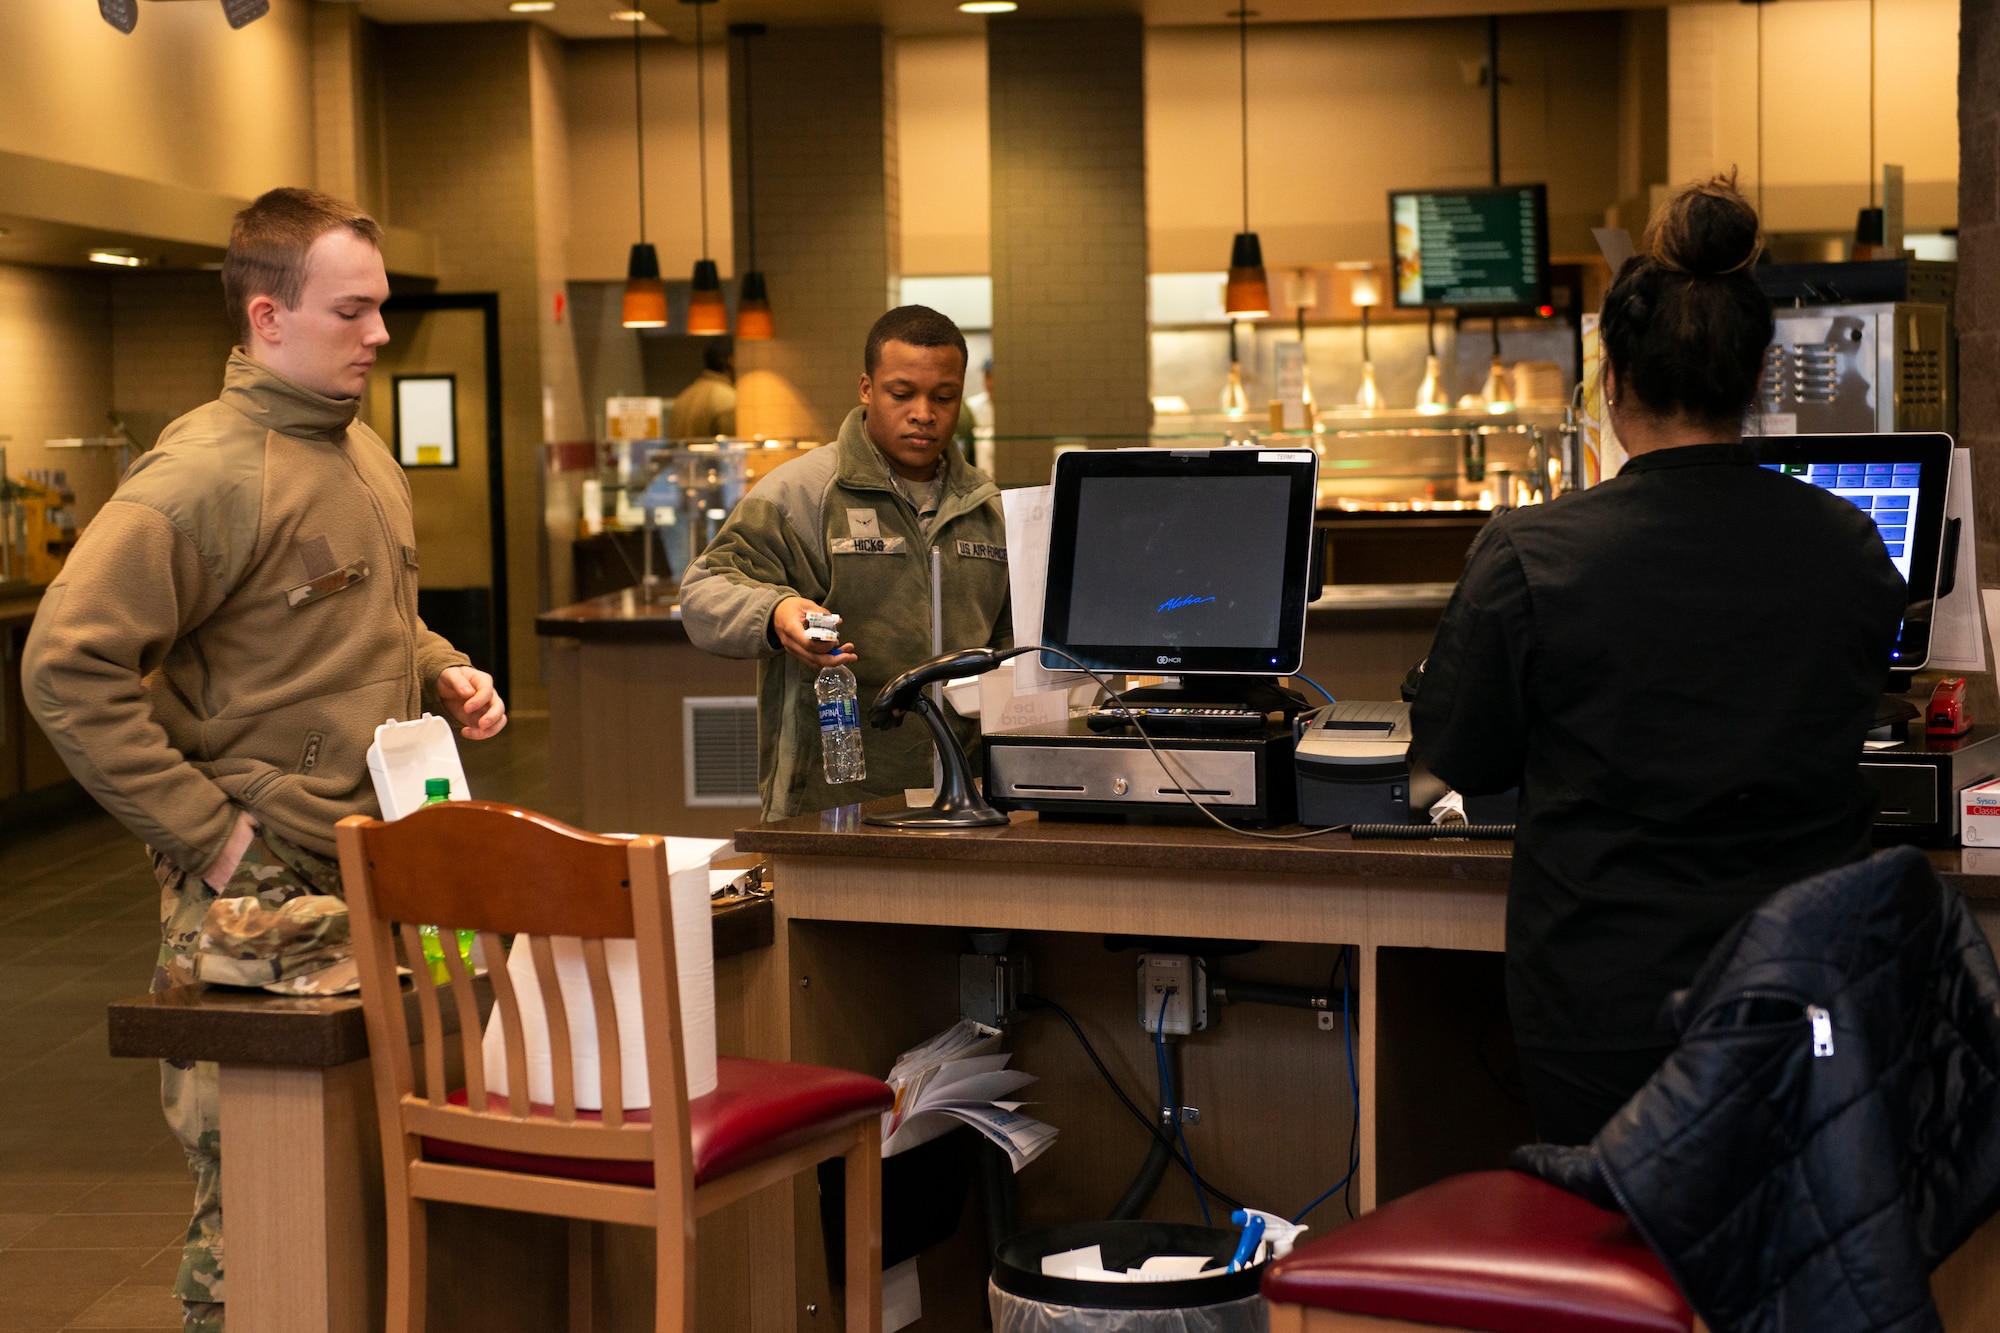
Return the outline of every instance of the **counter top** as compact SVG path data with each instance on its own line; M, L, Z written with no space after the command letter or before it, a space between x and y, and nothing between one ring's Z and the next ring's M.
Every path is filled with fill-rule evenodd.
M1014 812L1007 826L946 833L905 831L863 824L861 814L902 804L896 797L743 828L734 835L738 850L774 856L803 855L1235 872L1455 879L1505 885L1511 869L1511 843L1496 842L1413 843L1354 839L1342 831L1286 840L1247 837L1205 824L1165 823L1105 823L1043 819L1031 812ZM1269 833L1303 833L1295 827Z
M1333 832L1285 841L1246 837L1202 823L1096 823L1073 820L1044 820L1031 812L1013 812L1008 826L948 833L906 831L863 824L860 816L867 811L897 807L897 798L886 799L744 828L734 835L737 849L772 856L819 856L1333 876L1348 878L1460 880L1504 887L1511 873L1511 842L1353 840L1347 833ZM1926 853L1940 877L1970 901L2000 904L2000 849L1935 849ZM1301 833L1295 826L1268 833Z
M369 1050L359 994L330 997L285 997L258 990L190 985L116 1002L107 1007L111 1056L303 1067L333 1067L365 1058ZM775 918L769 897L720 904L711 912L715 955L718 960L772 944ZM405 990L405 1012L413 1035L420 1031L415 991ZM457 1007L447 1001L440 1008L447 1036L458 1032ZM490 993L483 977L477 986L483 1016L491 1005Z
M650 642L686 640L675 584L662 584L650 601L641 597L635 587L538 614L535 624L537 636L597 642ZM1443 608L1455 586L1449 583L1329 584L1307 609L1310 620L1352 612Z
M665 639L686 640L677 597L677 584L663 582L650 600L642 597L637 588L630 588L545 612L536 617L537 636L576 639L597 642L647 642Z

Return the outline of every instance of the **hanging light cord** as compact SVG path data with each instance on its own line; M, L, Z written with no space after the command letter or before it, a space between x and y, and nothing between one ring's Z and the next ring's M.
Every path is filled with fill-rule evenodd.
M1764 194L1764 140L1763 117L1764 106L1763 85L1763 0L1757 0L1755 5L1756 43L1756 143L1757 165L1757 209L1761 220L1765 211Z
M1242 184L1242 208L1243 220L1242 231L1249 232L1248 181L1247 84L1247 25L1250 12L1247 7L1249 0L1242 0L1239 9L1239 71Z
M1869 208L1875 208L1877 200L1876 192L1877 186L1876 103L1876 9L1875 0L1869 0L1869 167ZM1886 226L1883 239L1887 241Z
M643 244L646 240L644 155L643 146L643 104L641 62L641 26L644 17L643 12L635 10L632 22L633 38L635 113L635 137L637 145L639 226L639 240Z
M757 268L755 218L754 129L753 117L754 107L751 48L752 36L747 31L744 35L744 95L746 210L745 217L747 233L748 269L754 272Z
M702 11L705 0L695 0L697 47L697 109L702 249L702 258L709 257L707 180L706 176L705 93L705 64Z

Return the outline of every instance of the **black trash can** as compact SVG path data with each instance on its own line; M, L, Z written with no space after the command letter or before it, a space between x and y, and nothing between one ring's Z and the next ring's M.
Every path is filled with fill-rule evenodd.
M1094 1245L1101 1247L1105 1269L1118 1272L1160 1255L1209 1255L1227 1264L1241 1235L1235 1230L1143 1221L1105 1221L1072 1224L1022 1233L1000 1246L988 1291L994 1333L1268 1333L1267 1307L1258 1293L1263 1264L1234 1273L1214 1272L1191 1278L1154 1282L1106 1283L1047 1276L1040 1271L1042 1257Z

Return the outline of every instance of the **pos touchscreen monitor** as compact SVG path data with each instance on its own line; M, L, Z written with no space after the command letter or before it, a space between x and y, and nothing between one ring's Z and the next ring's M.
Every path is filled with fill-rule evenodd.
M1940 433L1870 434L1746 437L1763 466L1827 490L1868 514L1891 560L1908 585L1909 605L1892 652L1891 671L1904 672L1922 670L1930 654L1932 615L1942 569L1955 562L1955 531L1948 541L1945 515L1952 449L1951 437Z
M1042 639L1098 671L1155 674L1290 675L1301 669L1306 609L1318 590L1309 586L1318 458L1311 450L1236 447L1198 450L1151 448L1067 452L1056 460ZM1073 669L1077 663L1045 650L1040 662L1052 670Z

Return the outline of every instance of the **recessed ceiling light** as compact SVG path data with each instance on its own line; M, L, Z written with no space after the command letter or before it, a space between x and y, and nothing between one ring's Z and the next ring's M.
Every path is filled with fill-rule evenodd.
M970 14L997 14L1014 12L1019 7L1015 0L964 0L958 6L959 11Z
M621 22L638 22L645 21L648 17L644 10L630 9L611 11L609 17L612 21Z
M513 0L508 7L511 13L534 13L549 12L556 8L554 0Z
M90 262L123 267L139 267L147 263L144 259L133 254L129 250L115 249L96 249L88 252L87 257Z

